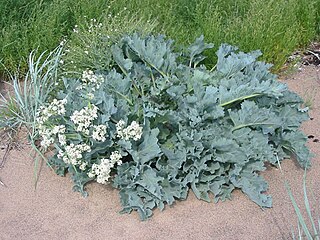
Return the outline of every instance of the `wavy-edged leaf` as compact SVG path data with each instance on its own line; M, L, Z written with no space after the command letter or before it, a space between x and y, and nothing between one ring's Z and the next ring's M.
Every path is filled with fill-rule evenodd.
M260 126L269 126L274 128L278 128L281 127L281 120L277 117L275 113L269 109L265 108L259 108L257 104L252 101L244 101L241 105L241 109L237 110L228 110L230 118L232 121L234 126L231 131L234 131L245 127L249 127L255 129Z
M196 39L194 43L193 43L188 47L187 51L189 55L190 60L189 61L189 66L192 66L192 63L195 67L196 66L207 57L201 54L205 51L205 50L213 48L215 46L212 44L206 44L204 41L204 37L202 34L200 37Z
M162 155L161 150L158 144L158 140L157 137L159 133L159 129L157 128L155 129L149 130L145 130L143 136L143 141L138 145L137 149L132 149L129 151L134 161L141 164L145 164L151 160L160 156Z

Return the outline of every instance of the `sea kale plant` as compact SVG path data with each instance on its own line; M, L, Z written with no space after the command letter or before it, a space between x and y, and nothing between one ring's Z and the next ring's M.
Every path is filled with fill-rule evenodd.
M143 220L151 216L154 208L164 209L166 204L171 205L177 200L184 200L191 189L197 198L207 201L223 201L230 198L234 189L240 189L253 201L261 207L272 207L272 198L264 193L268 187L267 182L258 174L266 169L266 165L277 165L278 161L293 156L302 167L310 167L310 154L305 145L306 138L299 128L302 122L308 119L307 109L303 107L303 102L299 96L292 92L269 71L270 65L256 60L262 54L258 51L247 53L240 52L234 47L222 44L216 54L218 59L215 67L209 70L201 63L204 58L203 52L210 49L214 45L204 43L202 36L191 45L182 51L176 51L173 42L160 35L143 37L133 34L122 38L119 42L111 46L111 67L98 71L88 69L78 78L72 79L64 78L51 103L39 110L37 124L43 149L52 149L54 153L49 162L59 175L64 175L69 172L74 182L74 189L87 196L84 186L89 182L94 181L103 184L112 183L119 191L123 212L137 211Z

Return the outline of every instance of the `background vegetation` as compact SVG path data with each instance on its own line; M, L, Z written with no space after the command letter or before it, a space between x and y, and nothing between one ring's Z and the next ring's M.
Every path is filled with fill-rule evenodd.
M164 33L179 43L186 44L193 42L196 37L203 33L207 42L212 42L217 46L225 42L238 46L241 50L246 51L260 49L264 52L263 60L271 62L275 65L274 70L278 70L283 64L290 53L295 49L306 45L320 34L320 0L207 0L115 0L111 1L101 0L18 0L0 0L0 59L3 65L0 70L4 73L4 66L10 70L15 70L19 65L22 72L27 69L26 58L33 49L38 48L40 52L54 49L63 38L73 34L74 26L84 24L91 18L104 19L110 14L115 15L120 12L125 12L126 18L119 18L119 26L123 26L125 21L132 22L132 17L138 17L141 25L150 21L158 23L154 31ZM209 66L215 61L213 51L209 55L207 62ZM113 22L112 27L116 28L117 23Z

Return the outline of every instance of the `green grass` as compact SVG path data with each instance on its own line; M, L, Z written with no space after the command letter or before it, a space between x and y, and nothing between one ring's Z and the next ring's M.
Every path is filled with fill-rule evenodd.
M28 67L26 58L32 50L37 49L41 52L54 49L64 37L70 35L75 24L83 21L84 17L91 18L102 15L107 7L106 1L100 0L97 1L83 0L72 1L66 0L0 0L0 36L1 40L0 47L0 58L5 66L10 70L15 70L19 64L21 71L26 71Z
M182 43L190 43L199 35L204 34L206 41L215 43L216 47L223 43L227 43L238 46L241 50L246 51L258 49L262 50L264 54L263 59L268 62L275 63L275 70L279 69L284 63L292 51L296 48L308 44L316 35L318 20L316 19L317 13L316 6L320 5L320 1L306 0L291 0L287 1L283 0L275 1L270 0L266 1L260 0L214 0L198 1L194 0L188 1L181 0L175 1L170 5L167 4L168 1L159 0L159 6L153 14L152 9L144 10L155 15L159 12L158 17L163 24L163 31L172 38ZM209 53L210 59L206 62L211 65L214 61L214 53ZM150 3L143 7L143 10L152 4ZM166 9L163 15L160 9Z
M38 58L36 52L31 52L28 57L28 70L25 75L21 77L18 72L14 75L10 75L13 92L8 94L8 96L4 96L0 93L0 130L3 130L7 132L10 138L14 138L15 134L22 128L27 132L28 139L32 147L38 154L35 158L34 165L34 171L35 187L37 182L40 160L42 159L47 160L36 145L36 141L39 137L38 135L36 118L40 107L45 105L52 96L51 95L56 87L58 79L58 66L61 58L62 48L59 46L48 54L42 53Z
M320 34L320 0L174 0L115 0L109 1L103 0L0 0L0 60L8 69L13 70L19 65L22 72L27 70L26 58L32 50L38 48L40 53L48 49L54 49L64 37L70 36L75 25L85 24L86 20L91 18L104 19L111 11L114 15L126 8L126 18L137 17L146 20L150 19L159 23L155 30L165 34L179 43L186 44L193 42L199 35L204 34L207 42L212 42L217 46L225 42L237 46L243 51L259 49L264 53L263 60L274 63L274 70L278 70L286 60L289 54L296 48L305 46ZM208 53L209 57L206 62L209 67L214 61L214 51ZM145 25L147 21L140 21L141 25Z
M127 34L138 32L145 35L153 31L157 25L156 20L146 20L136 15L129 15L127 10L123 10L114 15L111 11L107 15L98 20L94 19L89 19L83 24L77 25L73 32L66 42L65 46L65 50L62 57L63 64L61 69L64 74L74 75L81 75L83 70L88 69L102 71L108 69L112 63L109 61L112 59L110 46L118 41L122 37Z

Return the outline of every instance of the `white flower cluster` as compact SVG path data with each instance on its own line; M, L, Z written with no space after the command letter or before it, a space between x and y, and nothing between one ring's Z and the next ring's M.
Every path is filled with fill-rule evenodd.
M85 133L85 134L89 135L89 128L93 120L94 120L98 117L97 112L98 114L98 107L94 106L96 105L91 105L91 107L86 107L83 109L79 111L74 111L74 112L70 118L72 122L73 122L77 125L76 127L76 131Z
M99 31L98 29L102 27L103 26L102 23L98 23L96 19L94 18L92 19L90 19L90 23L88 27L88 32L91 33L98 30Z
M46 149L47 148L54 142L54 138L58 133L58 138L62 140L64 139L64 143L66 142L66 138L64 134L66 130L65 126L63 125L58 125L53 127L49 126L48 127L46 123L52 115L53 116L64 115L66 111L65 109L65 105L67 101L66 99L60 100L54 99L50 104L48 107L41 107L38 113L37 112L36 122L37 128L42 139L40 143L41 146Z
M96 180L97 182L102 184L106 184L110 177L110 175L112 167L114 167L115 164L120 165L122 164L121 158L122 158L121 154L117 151L115 151L111 153L110 159L102 158L100 164L93 164L92 167L91 171L87 175L91 178L97 177Z
M40 126L39 124L38 128L39 134L42 138L41 142L40 143L41 146L46 149L47 148L54 142L54 137L57 133L59 138L59 139L63 137L65 138L64 132L65 134L66 129L64 125L60 125L56 126L51 129L46 127L47 126L42 125Z
M124 128L125 126L125 122L122 120L120 120L116 125L116 132L117 136L125 140L129 140L132 139L136 141L140 139L142 135L142 132L143 128L139 126L139 124L135 121L132 122L128 127Z
M85 169L86 163L84 163L81 161L83 157L82 153L83 154L85 152L90 152L91 150L90 146L86 144L80 144L76 145L72 143L72 144L66 146L64 152L61 150L59 151L58 158L62 159L66 164L71 164L75 166L79 164L81 168Z
M36 119L37 123L41 125L45 123L51 116L60 115L64 115L66 111L65 108L65 104L67 103L67 99L60 100L54 99L50 104L48 107L40 107L40 109L38 113L37 112L37 117Z
M67 144L66 141L66 135L60 134L58 134L58 139L59 143L63 146Z
M53 127L51 132L53 133L51 134L65 133L65 126L63 125L58 125Z
M54 142L54 138L52 136L50 129L43 128L45 129L39 129L39 134L41 135L42 139L40 143L41 146L46 149Z
M91 70L86 70L84 71L83 71L81 80L82 82L82 84L76 89L80 90L84 88L86 88L90 86L92 91L99 89L104 80L104 77L101 75L97 75Z
M92 138L97 141L104 142L106 139L106 137L105 137L107 133L107 126L105 125L96 125L98 126L93 126Z

